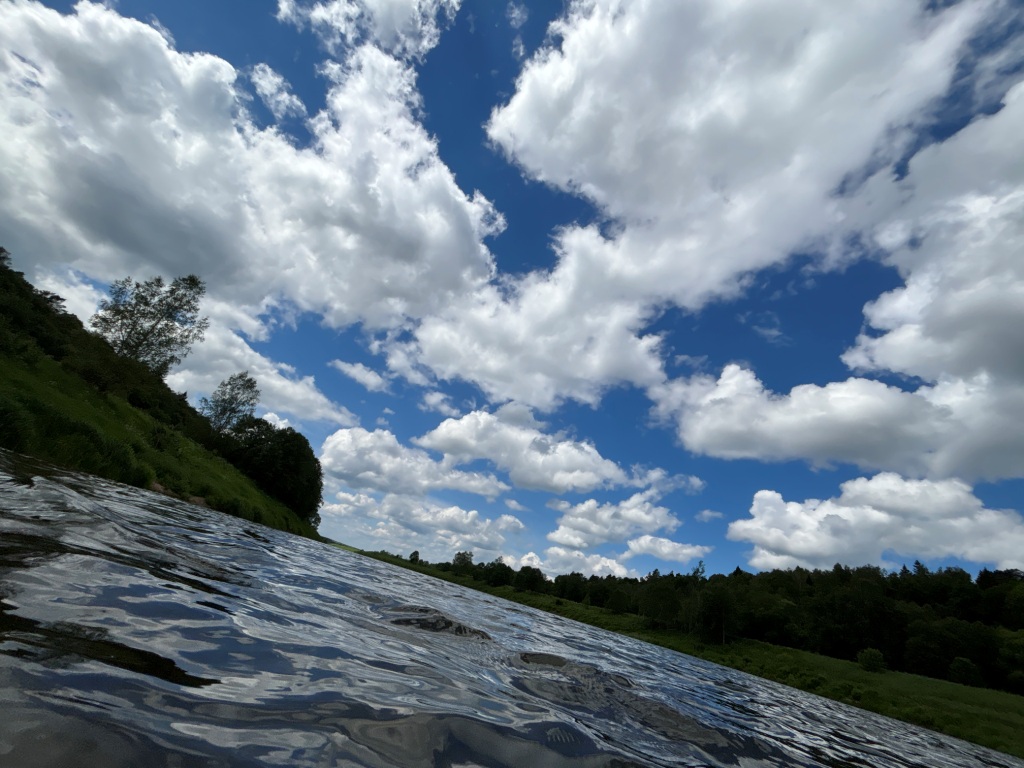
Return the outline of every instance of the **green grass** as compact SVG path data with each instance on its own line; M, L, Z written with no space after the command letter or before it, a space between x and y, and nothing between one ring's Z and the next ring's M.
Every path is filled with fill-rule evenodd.
M101 393L48 357L40 355L29 361L0 357L0 446L70 469L141 487L152 487L153 482L178 498L197 501L229 514L302 535L316 537L316 531L281 504L260 491L251 480L226 461L116 396Z
M647 630L637 615L612 613L608 610L537 593L517 592L510 587L492 587L472 579L379 553L363 552L362 554L502 598L674 650L883 715L1024 758L1024 697L900 672L866 672L857 663L755 641L741 640L722 645L708 645L682 633Z

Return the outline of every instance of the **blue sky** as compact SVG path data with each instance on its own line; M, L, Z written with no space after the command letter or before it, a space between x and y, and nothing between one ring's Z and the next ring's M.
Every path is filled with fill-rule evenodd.
M113 278L197 273L207 282L211 332L167 380L196 400L237 370L250 370L262 387L261 415L305 433L326 469L322 533L357 546L446 560L459 550L559 572L636 574L689 570L703 558L709 571L910 562L1024 568L1024 257L1024 10L1011 1L841 3L589 0L562 4L473 0L126 0L102 4L0 0L0 240L34 283L65 296L72 311L87 319Z

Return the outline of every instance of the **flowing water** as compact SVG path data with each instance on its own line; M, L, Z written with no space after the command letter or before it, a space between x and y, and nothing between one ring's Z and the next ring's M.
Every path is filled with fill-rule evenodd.
M421 576L389 565L140 490L48 468L0 451L0 767L377 766L629 767L640 766L820 766L1023 767L1022 761L699 660Z

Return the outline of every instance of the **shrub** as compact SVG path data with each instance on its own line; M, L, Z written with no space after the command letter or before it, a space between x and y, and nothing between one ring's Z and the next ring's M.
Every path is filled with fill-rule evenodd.
M865 648L857 654L857 661L861 668L869 672L880 672L886 669L887 665L884 656L881 651L875 648Z
M0 401L0 446L18 452L26 452L34 440L35 434L33 424L34 420L31 414L16 403Z
M972 661L963 657L955 657L951 663L949 669L949 679L953 682L965 685L978 686L984 686L984 681L977 665Z

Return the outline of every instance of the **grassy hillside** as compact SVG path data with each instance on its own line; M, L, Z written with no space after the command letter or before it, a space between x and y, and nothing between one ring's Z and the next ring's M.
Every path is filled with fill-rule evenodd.
M911 674L890 671L868 672L856 663L752 640L738 640L722 645L705 644L678 632L656 631L645 628L642 619L634 614L624 614L549 595L514 590L511 586L491 587L466 575L460 575L383 553L362 552L371 557L502 598L655 644L851 705L920 726L1016 756L1024 759L1024 697L1001 691L973 687Z
M217 437L205 419L190 406L184 396L171 391L161 378L136 362L118 357L103 340L86 331L78 319L63 311L61 298L35 290L5 259L0 259L0 446L72 469L137 486L151 488L279 529L314 537L315 529L282 504L265 494L252 480L215 452Z

